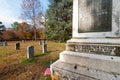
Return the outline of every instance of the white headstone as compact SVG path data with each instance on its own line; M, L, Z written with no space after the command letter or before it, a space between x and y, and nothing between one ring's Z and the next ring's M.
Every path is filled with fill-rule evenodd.
M47 44L46 43L42 43L42 52L45 53L47 52Z
M3 45L5 46L9 46L8 45L7 41L4 41Z

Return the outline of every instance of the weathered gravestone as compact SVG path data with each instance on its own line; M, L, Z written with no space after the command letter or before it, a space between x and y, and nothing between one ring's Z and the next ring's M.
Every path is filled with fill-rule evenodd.
M42 43L40 39L39 41L39 45L42 45Z
M20 49L20 43L16 43L15 45L15 49L18 50Z
M25 40L22 40L22 43L25 43Z
M67 43L66 49L64 52L60 53L60 59L51 65L51 69L52 75L57 80L58 77L61 80L65 80L63 79L70 80L120 80L120 34L120 8L119 10L120 6L119 0L73 0L73 26L72 39L68 40Z
M39 45L42 45L42 52L45 53L47 52L47 48L46 39L42 39L40 40L39 41Z
M28 46L27 49L27 56L28 60L29 58L33 58L34 56L34 46Z
M3 46L3 42L0 42L0 46Z
M4 41L3 44L3 46L8 46L8 45L7 41Z
M42 43L42 52L45 53L47 52L47 44L46 43Z

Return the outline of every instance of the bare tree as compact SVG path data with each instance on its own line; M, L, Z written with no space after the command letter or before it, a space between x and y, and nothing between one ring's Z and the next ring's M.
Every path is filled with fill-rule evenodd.
M36 22L37 18L42 11L42 6L41 8L40 0L23 0L22 5L21 3L22 11L23 9L21 16L22 14L22 18L27 20L31 22L33 26L34 34L34 38L36 41L36 26L37 20Z

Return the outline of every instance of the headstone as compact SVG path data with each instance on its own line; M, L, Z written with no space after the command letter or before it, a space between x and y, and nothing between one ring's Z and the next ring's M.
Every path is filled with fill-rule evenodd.
M22 40L22 43L25 43L25 40Z
M33 58L34 56L34 46L28 46L27 49L27 56L28 60L29 58Z
M119 0L73 0L73 26L72 39L71 39L67 41L66 50L60 53L60 59L51 65L51 68L52 76L54 76L55 80L57 80L57 78L58 76L60 80L65 80L63 79L70 80L120 80L120 34L120 8L119 10L120 5Z
M0 42L0 46L3 46L3 42Z
M4 41L3 45L5 46L9 46L8 45L7 41Z
M39 40L39 45L42 45L42 40Z
M47 52L47 44L43 43L42 44L42 52L45 53Z
M42 44L46 44L46 39L43 39L41 40Z
M20 49L20 43L16 43L15 45L15 49L18 50Z

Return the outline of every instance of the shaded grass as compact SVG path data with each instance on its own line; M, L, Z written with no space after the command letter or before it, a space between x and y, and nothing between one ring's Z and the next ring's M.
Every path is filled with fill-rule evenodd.
M47 54L40 53L38 53L34 55L34 57L38 57L46 55Z
M20 60L20 63L23 63L32 64L34 59L33 58L27 59L28 58L24 58Z

